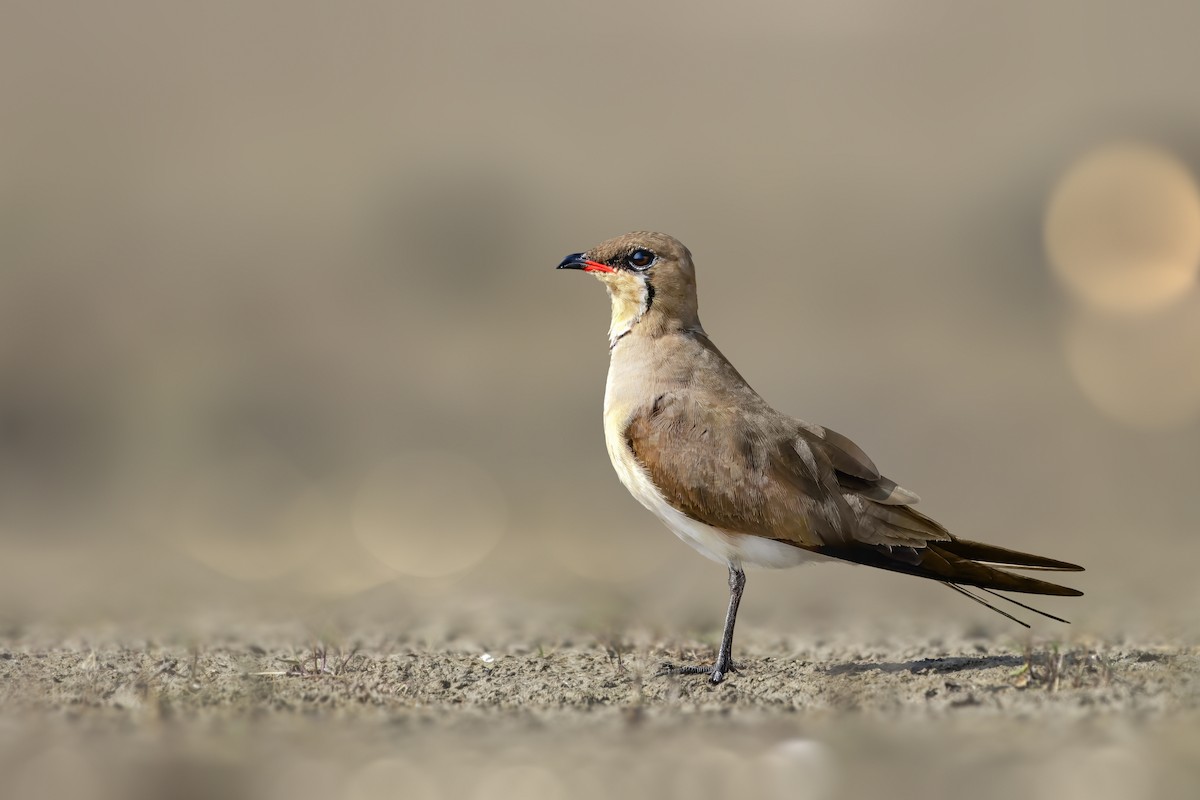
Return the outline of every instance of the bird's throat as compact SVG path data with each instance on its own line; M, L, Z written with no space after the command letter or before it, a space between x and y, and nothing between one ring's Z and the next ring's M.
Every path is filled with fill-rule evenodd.
M643 318L653 305L654 297L654 290L647 277L639 276L634 280L607 284L612 306L612 315L609 333L610 350L614 347L620 339L631 331Z

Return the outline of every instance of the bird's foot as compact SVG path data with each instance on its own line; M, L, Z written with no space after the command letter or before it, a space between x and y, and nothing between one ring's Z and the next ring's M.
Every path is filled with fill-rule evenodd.
M689 665L678 666L668 662L664 662L654 677L681 675L708 674L709 682L715 685L721 683L729 673L740 671L740 667L731 660L727 659L720 659L713 666Z

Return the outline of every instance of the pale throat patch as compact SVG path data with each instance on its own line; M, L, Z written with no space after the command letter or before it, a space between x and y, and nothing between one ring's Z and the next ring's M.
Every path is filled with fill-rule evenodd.
M612 305L612 315L609 333L610 350L618 340L632 329L648 310L653 301L653 290L644 275L634 275L632 280L605 281Z

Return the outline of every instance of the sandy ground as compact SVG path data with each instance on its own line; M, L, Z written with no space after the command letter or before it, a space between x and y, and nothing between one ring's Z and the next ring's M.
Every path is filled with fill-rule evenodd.
M1200 789L1200 647L1176 642L1007 643L989 638L841 637L835 641L772 638L754 630L738 637L742 670L717 688L698 678L655 677L661 662L696 662L711 657L711 642L663 642L637 633L620 641L591 636L544 641L494 635L487 645L463 636L417 639L366 633L323 645L296 631L244 628L200 639L152 642L110 632L66 635L15 630L0 638L0 760L9 797L416 797L858 797L873 793L929 797L961 795L967 785L973 797L1195 797Z

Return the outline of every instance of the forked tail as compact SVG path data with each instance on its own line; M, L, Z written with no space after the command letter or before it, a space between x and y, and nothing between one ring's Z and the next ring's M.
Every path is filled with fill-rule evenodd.
M1000 594L1006 592L1061 596L1082 596L1082 591L1008 571L1012 569L1049 571L1082 571L1083 567L1075 564L967 540L951 539L946 541L930 541L922 548L861 544L857 543L813 548L817 552L848 561L938 581L1003 616L1029 628L1026 623L965 588L972 587L1024 609L1061 622L1066 620Z

